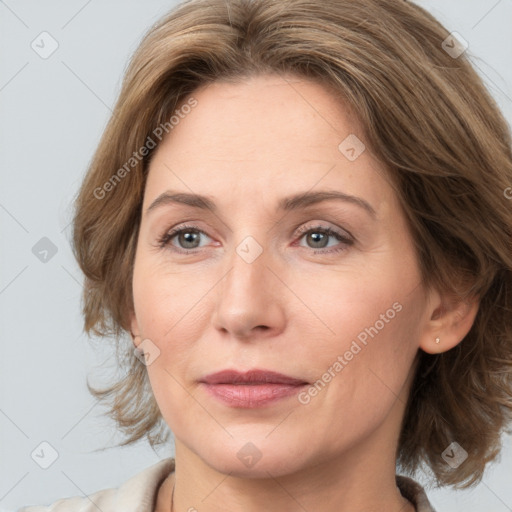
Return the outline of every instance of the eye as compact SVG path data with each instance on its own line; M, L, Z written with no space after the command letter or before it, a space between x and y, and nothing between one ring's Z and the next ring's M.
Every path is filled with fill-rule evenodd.
M348 233L335 230L329 227L324 227L319 225L311 228L304 232L303 229L298 230L302 233L299 240L305 239L307 244L306 248L316 249L315 253L331 253L346 250L348 246L353 245L354 240ZM186 254L193 254L195 249L200 249L201 235L210 238L204 231L193 225L182 225L167 232L166 232L159 238L158 243L160 248L170 247L175 252ZM339 244L329 245L329 239L334 239ZM172 242L176 239L175 243ZM304 247L304 245L299 246Z
M321 250L316 252L325 253L334 252L338 252L346 249L348 246L353 245L354 241L348 233L339 232L329 227L315 226L317 227L312 227L302 234L299 240L305 239L307 244L310 244L309 248L317 249ZM334 239L341 243L330 250L322 250L329 247L329 239Z
M174 250L185 253L200 247L199 246L201 235L208 237L208 235L203 231L194 226L183 225L165 233L158 241L159 247L162 248L172 244ZM171 242L175 237L179 246L177 247Z

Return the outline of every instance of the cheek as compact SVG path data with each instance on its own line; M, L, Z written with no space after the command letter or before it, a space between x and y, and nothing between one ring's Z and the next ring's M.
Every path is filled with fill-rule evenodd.
M134 270L133 283L134 305L140 334L143 339L149 339L156 348L158 355L147 368L148 374L155 397L162 411L172 408L173 403L183 403L190 397L186 391L191 377L197 377L197 340L200 339L205 320L205 314L208 302L208 292L211 288L210 278L198 279L197 272L170 272L149 257L142 256L137 261ZM169 402L169 394L176 398Z
M201 312L201 301L206 295L210 286L207 279L198 279L198 272L188 272L182 269L172 273L162 263L143 253L136 261L133 278L133 284L134 306L140 331L142 335L153 340L157 344L167 340L182 339L175 334L183 329L182 324L190 325L190 319Z
M315 277L306 275L293 289L313 311L318 312L318 318L309 323L309 336L303 334L304 339L314 339L314 343L309 343L307 359L310 365L312 381L320 378L319 389L325 384L326 393L318 401L350 407L354 414L369 414L360 404L371 404L375 414L381 414L396 398L407 378L418 349L421 320L425 305L418 270L413 260L400 259L387 257L380 264L348 269L341 272L326 272ZM307 325L302 325L302 332L307 333Z
M178 273L170 273L148 258L140 257L134 269L133 284L134 304L140 335L145 339L149 339L156 349L158 356L146 367L153 394L165 421L178 429L183 416L183 407L194 408L194 403L188 388L187 375L194 363L191 358L194 341L199 335L195 329L199 325L198 316L202 314L200 298L204 296L208 289L204 281L198 280L196 274Z

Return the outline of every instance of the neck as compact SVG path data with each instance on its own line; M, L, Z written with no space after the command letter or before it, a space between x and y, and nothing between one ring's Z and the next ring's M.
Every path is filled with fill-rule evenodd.
M275 478L245 478L229 476L218 472L209 467L192 466L185 461L182 466L179 462L177 445L176 469L163 483L159 491L155 512L182 512L192 510L199 510L206 512L219 512L227 510L244 510L244 512L258 512L263 509L269 512L277 511L300 512L307 510L320 509L324 512L366 512L372 510L387 510L393 512L415 512L415 507L401 495L396 487L394 465L381 472L373 463L371 468L363 468L363 464L356 460L344 469L334 461L326 462L299 472Z

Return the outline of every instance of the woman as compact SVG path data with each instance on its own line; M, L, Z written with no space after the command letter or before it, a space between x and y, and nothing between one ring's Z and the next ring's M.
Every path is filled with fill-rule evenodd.
M298 0L193 0L179 6L150 30L130 63L117 104L77 198L74 231L75 254L85 274L84 314L86 331L118 338L130 332L133 344L125 345L126 376L105 390L90 390L99 398L111 401L111 413L131 444L146 435L152 445L167 441L170 429L175 437L176 455L145 470L118 488L60 501L51 510L154 511L287 510L428 512L434 510L421 486L411 477L426 462L439 485L467 487L479 482L486 466L500 451L500 433L510 426L512 378L512 210L508 192L512 183L511 131L464 54L464 47L421 7L399 0L326 1ZM29 507L22 510L34 512L51 508Z

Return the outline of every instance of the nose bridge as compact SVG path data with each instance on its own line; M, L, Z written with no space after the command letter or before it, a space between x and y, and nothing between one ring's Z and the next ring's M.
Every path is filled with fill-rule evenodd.
M269 271L266 267L269 261L271 255L269 249L262 244L252 235L246 236L235 246L229 259L229 266L230 270L226 278L225 291L240 300L245 300L249 298L255 299L261 295L261 291L267 288Z
M226 277L233 291L242 290L247 286L256 285L260 279L264 279L269 270L265 266L271 264L272 257L271 250L268 244L270 230L261 215L266 208L261 204L257 205L251 204L248 211L244 211L242 204L237 204L235 211L239 212L231 227L229 250L227 265L230 270Z

